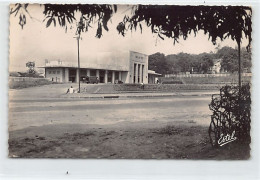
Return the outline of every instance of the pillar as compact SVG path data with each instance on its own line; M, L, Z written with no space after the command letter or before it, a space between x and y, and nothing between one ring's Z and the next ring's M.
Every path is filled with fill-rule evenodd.
M122 81L122 75L120 70L119 75L119 80Z
M141 82L144 83L145 76L144 71L144 65L141 65L142 69L142 75L141 73L142 77L140 78L142 78Z
M99 71L100 70L96 70L96 77L98 77L98 80L100 78Z
M138 73L139 76L139 83L142 83L142 64L139 64L139 72L138 70L139 74Z
M76 69L76 81L78 84L79 80L79 69Z
M138 83L138 64L136 62L135 69L135 83Z
M69 82L69 68L65 68L64 81L65 82Z
M87 69L87 76L90 77L90 69Z
M116 83L115 82L115 71L112 71L112 84Z
M109 71L105 70L105 74L104 81L106 83L108 83L108 72Z

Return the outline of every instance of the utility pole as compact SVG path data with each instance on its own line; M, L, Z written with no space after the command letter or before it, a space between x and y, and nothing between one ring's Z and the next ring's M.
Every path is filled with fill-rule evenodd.
M78 84L79 82L78 86L79 88L78 93L80 93L80 60L79 47L80 49L79 45L80 35L76 36L78 37L73 37L77 39L77 43L78 53L77 52L78 56L78 69L77 67L78 73Z
M239 79L238 77L239 84L238 82L239 88L239 92L241 89L242 84L241 81L241 56L240 58L241 54L240 49L241 49L240 44L240 40L238 43L238 65L239 65L238 69Z

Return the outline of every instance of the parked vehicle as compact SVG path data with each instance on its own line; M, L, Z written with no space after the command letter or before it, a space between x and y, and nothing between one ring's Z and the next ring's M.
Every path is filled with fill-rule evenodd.
M89 76L91 77L86 76L88 77L83 78L83 82L89 84L98 84L99 82L99 78L95 76Z
M124 83L120 80L115 80L115 84L122 84Z

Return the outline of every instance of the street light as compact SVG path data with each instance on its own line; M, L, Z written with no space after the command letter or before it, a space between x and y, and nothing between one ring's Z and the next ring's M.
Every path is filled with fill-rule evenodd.
M79 88L78 93L80 93L80 58L79 51L79 47L80 33L77 37L73 37L77 39L78 54L78 69L77 67L78 71L78 80L79 86L78 84Z

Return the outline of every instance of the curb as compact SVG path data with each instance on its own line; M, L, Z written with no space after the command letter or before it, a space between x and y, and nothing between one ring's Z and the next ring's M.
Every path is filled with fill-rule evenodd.
M118 98L116 99L127 98L148 98L165 97L175 97L177 96L182 97L186 96L199 97L212 96L212 94L215 94L213 93L211 94L166 94L158 95L160 94L152 95L112 95L90 96L73 96L69 97L64 96L61 98L77 98L94 99L114 99Z

